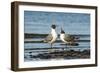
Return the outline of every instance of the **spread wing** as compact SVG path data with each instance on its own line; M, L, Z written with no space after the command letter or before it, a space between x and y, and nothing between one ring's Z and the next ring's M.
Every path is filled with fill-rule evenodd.
M52 40L53 38L51 34L50 34L45 38L45 42L48 42Z

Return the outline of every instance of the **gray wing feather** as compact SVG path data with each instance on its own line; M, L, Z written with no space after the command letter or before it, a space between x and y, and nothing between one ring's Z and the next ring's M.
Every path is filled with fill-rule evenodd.
M45 39L46 42L48 42L52 40L53 38L51 34L49 34Z
M66 34L64 40L69 41L67 42L74 41L75 38L73 38L75 37L68 34Z

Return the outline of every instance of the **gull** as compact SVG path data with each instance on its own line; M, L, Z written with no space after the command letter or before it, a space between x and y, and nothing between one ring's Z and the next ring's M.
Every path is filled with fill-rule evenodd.
M57 37L57 34L55 28L56 30L56 25L52 25L51 28L51 33L47 35L49 36L46 36L45 40L44 38L44 42L46 42L50 44L51 44L51 48L52 48L52 44L56 41Z
M64 30L61 28L60 38L62 41L63 42L66 44L73 45L79 45L74 42L77 41L78 38L74 36L67 34L65 34Z

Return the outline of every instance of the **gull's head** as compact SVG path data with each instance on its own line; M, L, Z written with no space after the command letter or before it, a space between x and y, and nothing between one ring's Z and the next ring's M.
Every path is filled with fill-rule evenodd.
M56 28L56 25L52 24L54 25L50 26L54 29Z
M61 34L65 34L64 30L61 28Z

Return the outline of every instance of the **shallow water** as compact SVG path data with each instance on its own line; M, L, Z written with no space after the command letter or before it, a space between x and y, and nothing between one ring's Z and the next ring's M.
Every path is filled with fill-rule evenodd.
M29 39L25 39L25 41L29 41L28 43L24 43L24 46L25 50L23 51L25 51L24 55L25 59L25 61L29 61L38 60L42 60L38 58L39 59L35 58L37 59L34 58L31 58L30 55L36 56L35 55L46 53L49 53L48 50L49 49L51 48L50 44L46 43L32 43L31 41L37 41L45 39L43 38L27 38ZM51 49L60 51L65 50L74 50L79 51L77 50L81 51L86 50L90 50L90 41L82 41L78 42L75 42L79 44L78 46L74 46L64 45L60 45L65 43L61 42L57 43L59 42L55 42L53 45L53 48ZM80 40L90 40L90 36L86 36L84 37L80 36Z

